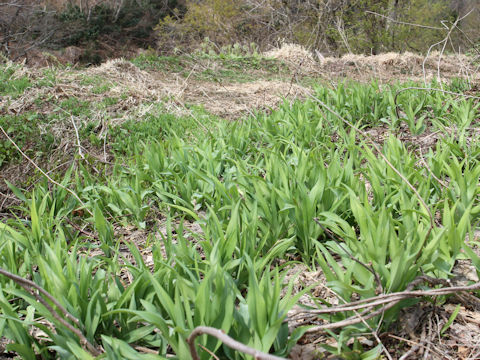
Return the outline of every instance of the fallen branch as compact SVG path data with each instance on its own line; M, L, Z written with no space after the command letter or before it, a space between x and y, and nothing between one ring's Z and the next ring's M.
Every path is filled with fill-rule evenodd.
M194 360L200 360L196 349L195 342L196 337L204 334L212 336L216 338L222 342L229 347L233 349L251 356L257 360L286 360L283 358L261 352L235 340L226 334L223 330L205 326L199 326L194 329L190 335L187 340L192 358Z
M290 321L295 320L306 315L332 314L334 313L367 309L359 314L338 322L315 326L307 330L308 333L343 327L356 324L364 320L372 318L391 308L403 300L411 298L416 298L430 296L434 296L455 294L459 292L473 291L480 290L480 282L468 286L448 287L426 290L412 290L415 286L424 281L436 284L445 281L425 276L420 276L409 284L406 291L380 295L370 298L322 309L304 310L298 311L287 319ZM370 313L368 309L378 306L382 307Z

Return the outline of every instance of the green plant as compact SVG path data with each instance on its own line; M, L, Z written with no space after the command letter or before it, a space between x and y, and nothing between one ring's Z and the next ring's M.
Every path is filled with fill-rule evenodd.
M293 294L297 278L285 279L292 258L324 273L328 286L342 302L367 301L380 293L387 294L406 290L419 275L448 280L456 260L470 258L479 272L480 261L472 247L480 213L478 181L480 147L471 139L479 108L471 101L457 101L449 94L407 88L413 83L392 85L344 83L334 88L317 86L314 95L358 128L368 130L383 124L384 136L373 139L379 147L371 149L371 141L312 100L285 102L270 113L259 113L234 122L219 120L200 108L191 106L192 116L179 117L166 113L162 105L151 107L150 114L109 128L107 142L118 164L90 165L89 157L72 165L63 177L55 176L61 187L40 180L29 192L9 183L10 190L21 200L14 216L0 223L0 268L31 280L51 293L78 321L76 328L109 359L188 359L190 355L186 339L197 325L213 326L253 348L285 357L307 328L301 327L289 333L286 314L302 295L309 293L309 286ZM0 276L0 330L11 342L9 349L26 358L44 357L91 358L79 338L30 293L8 279ZM325 347L327 351L347 359L379 359L381 348L364 346L355 338L376 328L379 333L398 320L399 311L418 300L404 300L379 315L328 333L338 345ZM80 139L91 138L96 145L104 142L95 134L101 123L91 117L91 105L67 99L56 110L55 121L70 120L64 111L73 112L87 122L79 128ZM442 134L442 139L424 152L397 136L403 119L409 120L412 133L428 132ZM46 119L31 113L27 117L7 118L9 131L23 145L35 135L33 124L43 124ZM197 342L220 358L246 359L213 337L199 336ZM354 317L355 311L349 310L332 314L318 314L321 320L332 323ZM45 332L41 339L30 334L32 326ZM316 298L317 305L330 306L326 298ZM153 350L155 354L140 354L142 348ZM198 350L202 358L210 358L210 353Z
M139 55L131 60L133 64L141 69L152 69L159 70L167 72L182 72L186 66L183 63L182 58L178 56L160 56L153 52L147 52L147 53Z
M24 91L32 85L29 77L25 75L17 74L18 66L11 64L5 65L0 65L0 95L4 96L8 95L14 98L24 93Z
M45 130L41 129L40 125L44 123L45 119L43 115L31 112L17 116L7 115L0 115L0 123L9 136L13 138L16 143L30 156L35 157L40 157L49 153L56 145L57 141L49 130L48 124ZM0 141L0 167L13 161L17 161L21 158L18 152L10 141L3 136Z
M114 151L121 154L132 156L143 143L148 143L162 140L172 135L177 136L192 136L198 128L198 124L193 117L186 117L178 118L172 115L161 113L161 107L158 112L158 114L153 112L141 121L133 120L129 120L118 126L109 128L109 135L111 139L111 145Z
M408 125L410 132L414 135L419 135L425 130L425 126L424 122L427 115L418 116L420 112L424 106L425 100L422 100L414 107L412 103L408 102L406 106L404 106L404 110L406 115L405 119Z

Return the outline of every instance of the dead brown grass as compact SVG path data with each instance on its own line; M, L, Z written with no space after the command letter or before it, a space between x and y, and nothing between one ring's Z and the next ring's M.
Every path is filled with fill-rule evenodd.
M312 53L300 45L290 44L284 44L280 48L265 52L265 56L284 61L290 67L292 72L299 72L306 75L317 76L324 79L331 80L346 78L362 81L369 81L373 79L383 82L388 82L401 80L430 81L436 78L439 68L442 79L450 79L456 77L468 77L475 81L480 80L480 75L477 68L472 63L470 57L462 54L441 54L437 52L431 53L427 58L421 55L408 52L402 54L393 52L370 56L349 54L345 55L340 58L332 57L323 57L319 53L317 61Z

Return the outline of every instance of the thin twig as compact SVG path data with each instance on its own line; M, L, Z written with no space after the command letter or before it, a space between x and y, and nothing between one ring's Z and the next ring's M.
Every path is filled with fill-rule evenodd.
M216 338L222 342L229 347L233 349L251 356L257 360L285 360L284 358L278 357L274 355L267 354L252 348L241 343L235 340L226 334L223 330L205 326L199 326L194 329L190 335L187 340L192 358L194 360L200 360L196 349L195 342L196 337L204 334L212 336Z
M71 331L79 338L82 345L91 353L96 357L102 353L92 345L79 329L74 327L63 318L60 315L57 310L53 309L41 296L34 291L34 289L43 295L55 305L63 316L71 320L78 326L80 321L70 313L49 293L44 289L32 281L11 273L0 267L0 275L8 277L27 291L32 293L39 302L44 305L54 318Z
M460 18L457 18L453 25L449 28L442 22L442 25L444 25L448 31L448 32L443 42L443 45L438 57L437 66L437 79L439 83L443 90L443 85L441 79L441 72L440 70L441 60L445 50L448 43L448 39L450 39L450 36L452 32L456 27L458 23L460 20Z
M77 140L78 146L78 150L79 154L82 159L86 159L85 158L82 152L82 146L80 140L78 131L73 115L71 115L71 121L74 127L75 132Z
M197 345L206 352L216 360L220 360L213 352L204 346L200 344Z
M337 30L346 48L350 55L354 55L349 44L348 41L344 28L342 27L343 23L342 19L338 16L336 23ZM360 68L359 67L357 63L357 61L353 60L354 65L358 73L361 74Z
M17 283L21 285L25 285L31 288L35 288L37 290L49 299L53 304L59 308L61 312L65 314L65 316L71 320L76 324L79 325L79 320L69 313L56 299L45 290L41 287L32 281L11 273L7 271L0 267L0 275L4 275Z
M441 87L443 88L441 81L440 66L442 57L451 34L456 27L457 29L457 24L468 16L473 12L474 8L473 8L463 16L456 19L456 20L450 28L446 25L444 21L441 21L441 24L445 27L441 30L448 30L447 34L444 39L430 46L424 59L422 63L422 67L424 78L425 87L427 86L425 66L427 60L429 56L431 51L435 46L443 44L442 49L439 55L437 63L437 78L439 82Z
M428 342L427 341L426 339L422 340L420 343L407 339L391 334L389 334L388 337L401 341L408 343L415 346L418 346L424 349L427 349L427 346L423 345ZM441 358L445 355L438 351L436 351L437 355L440 355L440 359Z
M339 241L335 238L336 234L331 234L330 231L323 226L317 218L312 219L317 223L327 235L330 238L347 254L350 258L351 259L359 264L372 273L374 277L377 284L377 294L382 293L383 293L383 287L379 276L373 268L372 266L369 266L356 258L345 248L343 246Z
M420 343L411 347L411 349L409 350L401 356L398 360L405 360L416 351L423 345L423 342Z
M436 27L427 25L412 23L400 21L376 12L372 11L365 11L365 13L372 14L386 19L392 22L397 24L410 26L422 28L434 30L445 30L445 28L440 27Z
M475 291L480 289L480 281L470 286L451 287L435 289L414 291L408 290L401 292L388 294L384 294L371 298L323 309L307 310L297 312L294 316L288 318L293 319L300 314L330 314L339 312L352 311L369 308L376 306L383 305L380 309L368 313L368 310L339 322L315 326L307 330L309 333L338 328L356 324L363 320L367 320L374 317L391 308L401 301L410 298L445 295L454 294L458 292L469 291ZM420 281L429 280L422 276L413 281L407 288L411 288Z
M329 308L298 311L297 314L301 313L316 314L325 314L349 311L386 304L392 301L397 301L409 298L431 296L448 295L456 292L467 291L474 291L480 289L480 282L478 282L468 286L448 287L426 290L418 290L414 291L410 290L405 290L405 291L386 294L382 294L377 296L348 303L343 305L339 305ZM424 281L430 282L430 280L440 280L424 276L420 276L406 287L409 289L416 285Z
M378 335L378 329L383 319L384 313L382 312L380 321L379 322L376 330L373 330L366 320L361 314L354 310L353 310L355 314L365 326L369 329L379 345L381 346L383 351L389 360L393 360L393 359L387 348L385 346L381 340ZM326 288L345 304L347 304L347 301L341 296L338 293L322 284L322 286Z
M432 327L431 318L428 319L429 324L428 328L427 343L426 350L423 355L423 360L427 360L430 352L431 343L430 339L433 337L431 335L432 331Z
M302 58L297 66L295 71L292 75L290 82L288 91L287 92L284 96L284 98L287 98L290 94L290 92L293 86L294 80L297 80L298 83L297 77L300 72L302 66L304 61L304 58Z
M175 99L176 98L181 95L183 95L184 92L188 85L188 82L191 76L194 72L195 71L198 64L199 63L196 63L191 70L188 75L185 79L182 86L174 95Z
M79 202L92 217L94 216L93 213L80 198L74 191L68 188L54 180L45 172L31 159L26 155L14 141L7 133L1 125L0 124L0 129L7 138L17 150L25 158L44 176L52 183L65 190L75 197Z
M427 170L432 176L443 188L448 189L448 185L446 184L435 175L429 166L422 154L422 148L420 145L419 154L421 161Z
M422 69L424 81L425 86L427 86L427 79L426 70L425 66L429 56L430 56L430 53L435 46L442 44L445 40L442 40L438 42L431 45L427 51L427 52L422 63Z

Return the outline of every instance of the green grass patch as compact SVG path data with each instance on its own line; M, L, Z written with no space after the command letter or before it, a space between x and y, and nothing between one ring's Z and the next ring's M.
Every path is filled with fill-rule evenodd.
M47 68L42 71L42 75L44 76L37 80L35 85L38 87L53 87L57 84L58 78L58 70L59 69L51 67L53 68Z
M67 99L60 102L56 113L63 113L63 115L61 114L58 116L63 117L66 111L68 115L89 117L91 113L91 104L90 102L73 97Z
M261 57L255 57L251 57L225 58L220 57L221 62L224 67L228 69L239 70L262 70L266 72L276 73L280 72L284 72L288 71L288 66L284 63L276 59L272 59Z
M217 70L208 69L199 73L196 77L200 80L204 81L215 82L221 80L227 80L233 82L237 82L242 83L251 82L257 79L253 74L247 72L243 73L238 71L225 69L221 69Z
M104 97L100 102L96 104L99 109L105 109L118 103L120 99L116 97Z
M33 158L48 156L50 151L52 150L56 142L55 138L50 132L46 124L45 117L39 114L33 113L27 113L17 116L12 116L8 115L0 116L0 122L5 130L9 135L25 153ZM10 141L3 137L0 141L0 168L8 163L20 160L21 156Z
M137 152L139 147L152 142L163 141L167 138L177 137L187 139L198 135L198 133L203 131L193 117L186 116L182 117L177 117L171 114L165 114L160 111L155 113L146 115L144 119L140 120L133 119L125 121L121 125L109 127L109 143L113 151L118 155L122 155L131 156ZM211 120L211 115L204 113L194 107L194 111L200 119L208 125Z
M95 94L102 94L110 90L112 86L113 85L108 84L104 84L102 85L96 86L92 89L92 93Z
M193 68L193 76L201 81L210 81L227 80L233 82L250 82L258 79L259 74L263 72L262 76L266 77L277 76L282 73L288 73L288 67L283 63L275 59L269 59L258 56L231 56L223 54L214 55L202 54L175 56L158 56L154 54L142 54L131 60L139 69L156 70L179 73L185 77L190 75ZM212 69L210 62L214 62L219 65ZM201 64L196 68L193 67L200 62Z
M30 79L26 76L22 76L18 77L15 76L16 70L16 66L10 66L0 65L0 95L4 96L8 95L14 98L24 93L26 89L32 86Z
M98 76L83 75L81 78L80 82L79 80L80 85L86 86L89 85L100 85L106 81L102 78Z
M158 56L154 54L142 54L130 60L134 65L143 70L159 70L165 72L173 72L177 73L181 72L185 69L184 58L177 56Z

